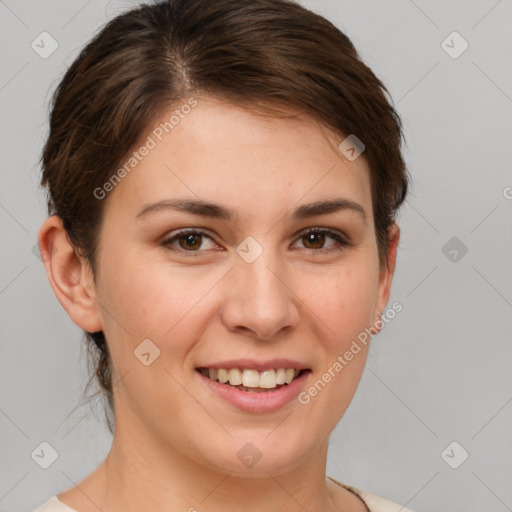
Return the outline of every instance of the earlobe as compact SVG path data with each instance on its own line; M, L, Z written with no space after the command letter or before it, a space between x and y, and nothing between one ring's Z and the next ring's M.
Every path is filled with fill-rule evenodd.
M50 284L57 298L75 324L86 331L93 332L102 330L101 319L96 298L96 292L92 272L85 259L77 254L69 240L60 218L54 215L44 221L39 231L38 242L42 258Z

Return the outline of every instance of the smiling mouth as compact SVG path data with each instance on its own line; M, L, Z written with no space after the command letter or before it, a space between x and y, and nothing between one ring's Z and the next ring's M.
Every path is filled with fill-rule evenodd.
M231 368L227 369L221 368L208 368L202 367L195 370L214 381L251 393L272 392L288 385L303 374L311 370L301 370L290 368L267 369L261 372L253 369L243 369Z

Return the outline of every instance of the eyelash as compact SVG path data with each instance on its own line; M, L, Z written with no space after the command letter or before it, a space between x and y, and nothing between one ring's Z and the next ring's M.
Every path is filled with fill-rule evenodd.
M326 235L334 239L339 245L325 249L305 249L316 253L325 254L341 250L352 245L343 236L336 232L328 229L316 228L311 228L299 234L297 240L305 236L312 234L321 234ZM172 247L172 243L177 240L182 236L189 234L202 235L214 241L212 237L205 232L197 229L191 229L183 230L168 238L162 241L162 246L167 249L173 251L184 253L189 257L199 257L204 250L198 250L188 251L184 249Z

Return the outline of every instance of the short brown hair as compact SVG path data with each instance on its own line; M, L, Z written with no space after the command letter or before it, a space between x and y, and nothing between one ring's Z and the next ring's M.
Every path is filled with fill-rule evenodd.
M60 216L73 247L88 260L94 273L104 203L92 193L109 179L151 122L167 109L193 95L208 95L270 115L279 116L279 104L308 115L343 136L354 134L365 144L364 156L370 166L373 212L380 264L387 262L388 230L406 196L409 178L401 151L403 135L400 117L388 100L389 93L383 84L362 61L349 38L326 19L289 0L169 0L140 6L115 17L87 44L66 72L53 95L49 135L42 154L42 185L48 188L48 214ZM113 397L108 348L102 331L86 334L96 378L113 411Z

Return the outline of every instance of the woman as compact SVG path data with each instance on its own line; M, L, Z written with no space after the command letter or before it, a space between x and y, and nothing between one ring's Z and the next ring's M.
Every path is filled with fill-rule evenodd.
M402 134L399 116L387 100L385 87L359 58L350 40L324 18L286 0L173 0L138 7L115 18L88 44L67 71L54 96L49 135L43 154L43 185L47 187L49 218L42 224L38 239L51 287L74 323L83 329L98 358L95 374L111 408L112 447L105 461L84 481L47 501L37 511L89 511L229 510L388 511L400 509L400 505L326 477L327 439L352 400L364 368L371 337L383 326L395 265L400 230L393 219L407 192L408 177L400 149Z

